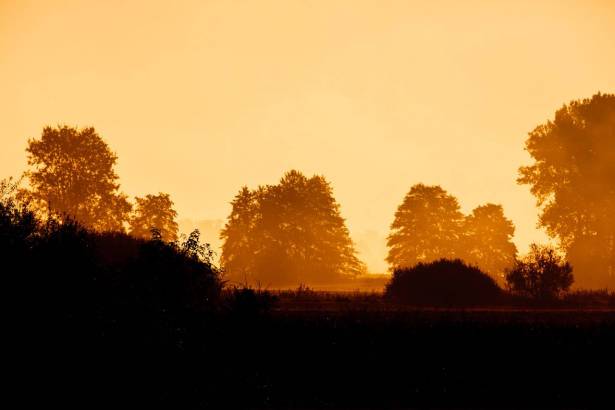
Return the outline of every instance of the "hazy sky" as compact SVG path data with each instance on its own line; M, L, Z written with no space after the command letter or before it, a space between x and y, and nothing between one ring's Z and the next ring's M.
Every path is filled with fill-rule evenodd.
M395 209L414 183L440 184L459 199L464 212L486 202L501 203L517 229L515 241L523 251L529 242L545 238L536 228L537 210L527 187L516 186L517 168L531 160L523 149L527 132L548 119L565 102L603 92L615 92L615 1L439 1L210 1L51 1L0 0L0 177L19 174L25 169L27 137L39 137L44 124L93 125L119 156L118 170L123 191L131 196L163 191L171 194L182 219L223 219L229 213L229 202L242 185L274 183L290 168L324 175L331 181L342 211L372 270L384 271L384 240Z

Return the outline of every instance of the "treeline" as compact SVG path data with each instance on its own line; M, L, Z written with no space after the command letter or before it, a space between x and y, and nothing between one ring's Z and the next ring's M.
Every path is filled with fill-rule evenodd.
M558 244L557 252L561 253L574 269L576 282L580 287L615 288L615 95L598 93L590 99L570 102L557 111L554 119L540 125L529 134L526 146L535 163L520 168L518 183L529 185L541 209L540 224ZM232 202L232 211L221 234L223 242L221 261L229 281L236 283L259 283L265 286L280 286L348 281L366 271L360 262L328 181L322 176L308 177L294 170L285 174L278 184L262 186L254 190L243 187ZM163 193L136 198L133 205L119 189L118 177L113 170L117 158L93 128L78 129L65 126L45 128L40 139L30 139L27 147L29 170L25 173L29 187L20 190L17 199L34 211L41 220L63 223L72 220L94 232L125 232L139 238L150 238L153 230L162 241L177 242L176 213L169 195ZM505 276L517 267L517 249L513 243L514 225L505 215L501 205L487 204L477 207L468 215L462 215L456 199L439 186L416 184L409 191L398 208L387 241L388 250L387 261L392 272L441 259L459 259L486 272L501 285L505 284Z

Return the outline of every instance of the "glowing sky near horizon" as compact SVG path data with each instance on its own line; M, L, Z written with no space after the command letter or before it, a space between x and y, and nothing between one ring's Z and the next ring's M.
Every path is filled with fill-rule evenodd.
M229 203L241 186L275 183L289 168L327 176L354 238L371 271L384 272L385 238L395 210L413 183L439 184L459 199L464 213L486 202L501 203L516 226L515 242L523 252L529 243L547 238L537 227L537 209L528 187L516 185L517 168L531 161L523 147L528 132L551 117L563 103L602 92L615 92L615 1L289 1L14 1L0 0L0 177L20 174L26 167L25 147L28 138L39 137L44 125L94 126L117 154L121 189L130 196L170 192L181 218L223 220L230 210Z

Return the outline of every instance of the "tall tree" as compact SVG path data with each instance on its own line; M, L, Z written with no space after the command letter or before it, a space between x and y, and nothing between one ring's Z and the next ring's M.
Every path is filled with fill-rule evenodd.
M519 184L529 184L542 210L539 222L549 235L558 239L561 247L574 268L580 285L594 287L615 287L615 95L598 93L590 99L573 101L556 111L554 119L536 127L529 135L526 144L526 149L534 159L534 164L520 168Z
M178 225L176 221L177 213L173 207L173 203L168 193L160 193L156 195L149 194L145 197L135 197L136 205L133 215L130 220L130 234L136 237L151 239L153 229L159 233L162 240L168 242L175 242L178 238Z
M243 187L232 203L233 208L221 235L224 242L221 261L231 280L243 281L250 280L273 285L286 285L304 283L320 283L333 282L362 272L365 268L355 255L354 247L328 182L321 176L306 177L298 171L290 171L284 175L279 184L261 187L253 192Z
M45 127L39 140L30 139L26 150L28 154L28 164L32 168L26 172L31 189L21 192L43 217L64 221L68 218L75 220L87 228L99 231L123 231L131 208L126 196L119 192L118 178L113 169L118 158L92 127L80 129L66 126L58 126L57 128Z
M257 199L262 188L256 191L251 191L244 185L231 203L232 210L222 231L220 236L223 242L221 258L221 264L227 273L232 276L234 280L245 282L255 270L256 248L258 238L255 237L255 230L257 222L260 218L258 214L259 202Z
M462 257L467 263L477 266L484 272L489 274L502 285L504 282L505 270L512 267L515 262L517 251L516 247L512 240L515 229L513 223L505 217L502 206L493 204L487 204L476 208L464 220L464 248Z
M457 199L449 194L439 186L427 186L420 183L412 187L397 210L395 216L387 242L389 251L386 259L392 269L411 267L420 262L428 262L443 258L456 258L461 256L461 248L463 215L460 211Z

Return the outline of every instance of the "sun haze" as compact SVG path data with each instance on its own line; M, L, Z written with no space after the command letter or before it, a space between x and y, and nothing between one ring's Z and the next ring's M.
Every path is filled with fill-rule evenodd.
M547 240L536 226L538 213L528 187L516 185L517 169L531 161L523 146L529 131L549 119L564 102L615 90L615 7L611 1L420 2L402 1L180 1L172 3L159 1L0 1L0 139L0 178L25 171L27 138L38 138L45 125L93 126L117 154L121 190L132 197L157 192L169 192L181 219L217 221L230 214L230 201L243 185L273 184L291 168L328 178L354 241L370 272L385 272L386 238L396 209L412 185L419 183L441 186L459 199L463 213L489 202L500 204L516 227L514 242L524 252L530 242Z

